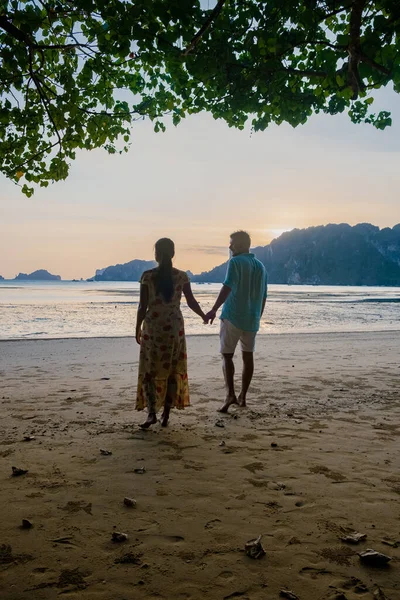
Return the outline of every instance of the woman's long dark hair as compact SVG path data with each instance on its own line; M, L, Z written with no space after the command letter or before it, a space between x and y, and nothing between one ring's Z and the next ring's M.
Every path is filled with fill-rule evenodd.
M174 242L168 238L160 238L155 245L155 257L159 265L155 273L155 281L156 293L161 295L166 302L170 302L174 294L174 288L172 272L172 259L175 253Z

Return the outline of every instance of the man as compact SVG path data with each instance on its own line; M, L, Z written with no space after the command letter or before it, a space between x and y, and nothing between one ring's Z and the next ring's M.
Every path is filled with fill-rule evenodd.
M226 401L219 411L225 413L232 404L238 404L242 407L246 406L246 396L252 377L254 369L253 355L255 347L255 340L265 305L267 294L267 276L264 266L250 251L251 239L248 233L244 231L238 231L231 234L229 247L232 257L229 262L226 277L214 307L206 314L206 320L212 323L220 306L224 305L221 315L220 335L221 353L223 357L223 370L227 392ZM240 393L237 399L234 389L234 367L233 358L236 347L240 339L243 360L242 385Z

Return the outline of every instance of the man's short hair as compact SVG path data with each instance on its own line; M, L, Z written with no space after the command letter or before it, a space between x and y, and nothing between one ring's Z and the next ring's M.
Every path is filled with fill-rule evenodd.
M232 239L238 246L249 249L251 245L251 239L250 235L246 231L240 230L232 233L230 236Z

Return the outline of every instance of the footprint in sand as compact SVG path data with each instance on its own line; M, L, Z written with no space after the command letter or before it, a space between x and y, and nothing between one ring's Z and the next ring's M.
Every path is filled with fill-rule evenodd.
M346 481L346 477L342 474L339 472L333 471L328 468L325 466L321 466L317 465L317 466L312 467L309 469L311 473L320 474L321 474L330 479L336 482L339 482Z
M264 464L261 462L253 462L255 463L250 463L246 465L244 465L241 467L250 471L250 472L254 473L257 471L265 470L264 469Z
M235 576L233 572L229 571L223 571L215 578L218 580L222 580L224 583L229 582L234 580Z
M201 471L205 469L206 468L203 464L190 461L185 461L184 464L184 468L187 469L198 471Z
M92 515L92 503L86 503L83 501L70 501L63 507L59 507L60 509L70 513L76 513L82 510L88 514Z
M206 529L213 529L217 524L218 523L222 522L221 521L220 519L216 518L217 519L213 519L207 522L204 527Z
M266 480L248 479L246 481L255 487L260 488L268 488L269 484L270 483Z
M309 577L314 580L321 576L330 575L332 575L332 571L331 571L327 569L322 569L310 566L307 566L302 568L299 572L300 576L305 576Z
M322 549L319 553L322 557L328 560L337 564L341 565L350 566L350 559L357 553L349 548L344 546L338 547L331 547Z
M240 441L244 441L242 442L249 441L253 441L259 439L260 436L255 434L244 434L240 439Z

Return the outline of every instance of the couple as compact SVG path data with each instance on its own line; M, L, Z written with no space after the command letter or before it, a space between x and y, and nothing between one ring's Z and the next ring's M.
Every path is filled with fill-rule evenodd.
M173 241L167 238L159 239L155 245L155 258L159 266L143 273L140 283L140 296L136 326L136 340L140 346L139 371L136 410L148 409L148 418L140 427L145 430L157 421L157 410L163 409L161 423L164 428L168 424L170 409L174 407L182 409L189 404L186 344L183 317L180 310L182 292L190 309L201 317L205 324L213 322L220 306L224 305L221 316L220 336L221 350L227 395L220 412L227 412L231 404L246 405L246 396L253 374L253 356L256 335L264 308L267 294L267 276L263 264L250 252L251 240L248 232L238 231L231 234L229 247L232 257L229 262L225 280L213 308L205 315L193 295L187 274L173 267L171 262L175 252ZM240 395L236 397L234 389L234 370L233 355L240 339L243 359L242 385Z

